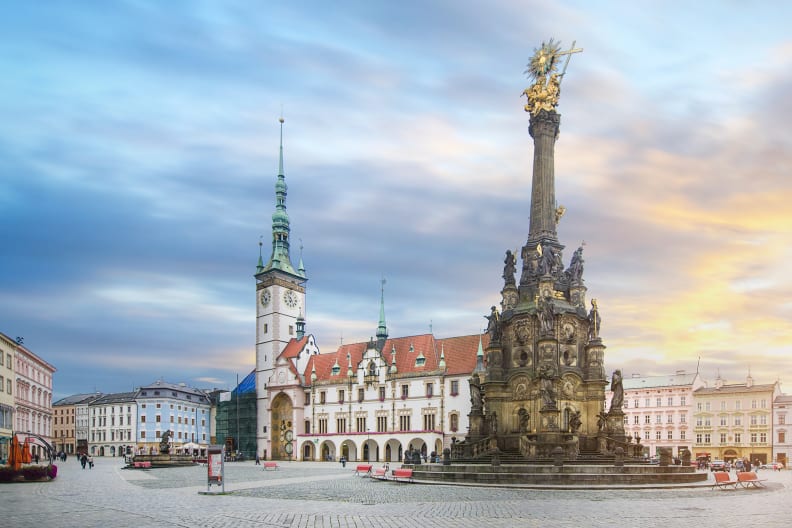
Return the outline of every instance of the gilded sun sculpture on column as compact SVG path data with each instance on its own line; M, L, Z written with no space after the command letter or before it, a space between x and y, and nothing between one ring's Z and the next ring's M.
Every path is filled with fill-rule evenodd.
M557 106L560 92L560 85L561 79L565 73L571 54L580 52L583 50L574 48L574 41L569 51L561 51L560 43L551 39L547 42L543 42L541 46L534 50L534 54L525 72L534 83L522 93L527 97L527 103L524 108L526 112L536 115L542 110L551 111ZM567 56L562 73L558 73L558 63L563 55Z

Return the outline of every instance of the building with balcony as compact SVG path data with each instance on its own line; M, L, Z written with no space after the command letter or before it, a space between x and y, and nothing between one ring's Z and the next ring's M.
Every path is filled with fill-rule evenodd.
M753 379L749 374L745 383L727 384L719 375L713 387L704 387L697 389L694 393L693 429L694 433L694 456L725 460L748 459L753 463L766 463L773 458L773 403L781 394L779 383L765 384L754 384Z

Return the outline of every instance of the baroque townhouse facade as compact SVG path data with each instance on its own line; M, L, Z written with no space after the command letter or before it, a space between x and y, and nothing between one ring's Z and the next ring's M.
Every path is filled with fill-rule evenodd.
M8 458L11 436L14 429L14 405L13 382L15 378L14 373L14 363L13 359L17 343L4 334L0 333L0 463L4 463Z
M132 453L135 443L135 428L137 421L137 406L135 400L135 392L107 394L96 398L87 405L89 412L89 431L88 452L93 456L121 456Z
M656 376L646 376L634 375L623 380L624 409L624 422L625 434L634 437L639 435L646 456L659 456L659 448L670 448L674 457L678 457L684 449L692 451L693 441L692 421L694 406L694 392L705 385L699 374L676 371L674 375ZM609 389L606 393L606 408L610 408L612 393Z
M14 360L15 382L15 431L32 433L41 437L49 443L53 443L52 432L52 386L55 367L36 355L21 343L17 343ZM44 455L44 450L42 446L36 444L30 449L33 454Z
M738 459L749 459L752 463L766 463L773 459L773 402L781 395L779 383L767 384L754 384L750 374L743 384L727 384L718 376L713 387L698 388L694 393L694 456L730 461Z
M170 443L172 449L177 449L189 443L205 448L209 445L211 434L210 423L211 403L206 393L201 390L189 387L182 383L174 384L159 380L149 385L140 387L134 395L137 406L137 414L132 443L135 447L135 453L158 453L161 440L165 431L171 431Z
M789 469L789 462L792 455L792 428L789 427L792 422L792 396L788 395L780 395L775 398L773 408L773 457L773 461L779 462L783 463L785 468Z
M53 446L56 451L65 453L68 455L73 455L77 453L77 440L78 418L77 411L80 404L86 404L83 406L87 412L87 404L99 397L95 394L76 394L59 400L53 404ZM87 413L86 411L85 424L85 431L87 432ZM87 440L87 433L83 438Z

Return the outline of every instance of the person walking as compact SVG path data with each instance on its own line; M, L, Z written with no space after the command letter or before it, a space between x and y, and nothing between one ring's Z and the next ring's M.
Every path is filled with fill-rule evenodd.
M94 465L93 457L89 455L87 460L89 467L89 469L92 469Z
M80 462L82 469L85 469L87 462L87 457L84 453L80 458Z

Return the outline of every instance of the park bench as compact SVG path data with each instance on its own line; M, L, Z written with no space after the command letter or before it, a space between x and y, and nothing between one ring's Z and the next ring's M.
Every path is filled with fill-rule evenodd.
M730 474L726 472L715 472L713 473L715 480L712 489L718 488L723 489L727 486L731 486L734 490L739 482L735 480L731 480Z
M264 465L264 470L278 470L279 468L278 464L275 462L269 461L265 461L263 465Z
M137 468L151 468L151 462L149 461L137 461L139 462L134 462L134 467Z
M387 471L388 470L384 467L380 467L382 468L378 468L368 475L372 478L380 480L388 480Z
M355 475L360 475L361 473L366 475L370 475L372 470L373 465L371 464L358 464L355 471Z
M413 469L395 469L392 471L393 479L399 481L414 482L413 477Z
M738 474L738 483L744 487L752 486L757 487L764 487L766 486L762 483L766 481L763 479L758 479L756 473L752 471L743 471Z

